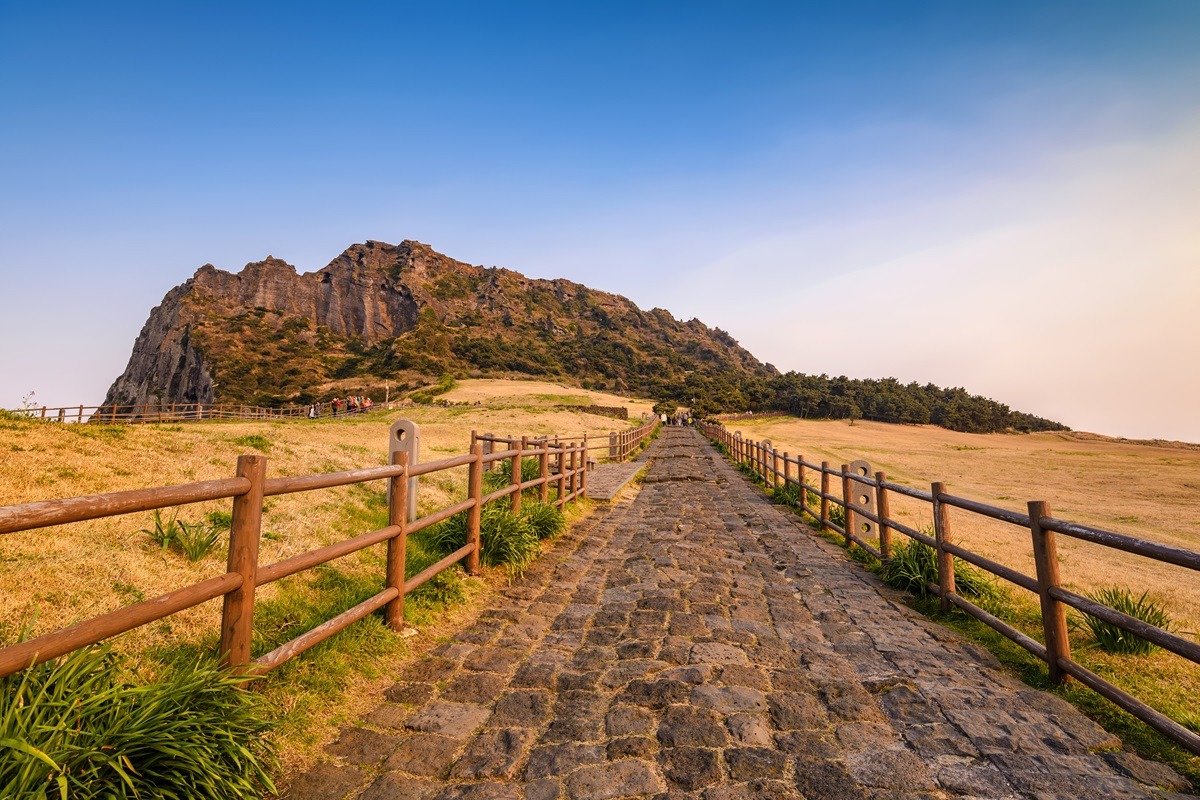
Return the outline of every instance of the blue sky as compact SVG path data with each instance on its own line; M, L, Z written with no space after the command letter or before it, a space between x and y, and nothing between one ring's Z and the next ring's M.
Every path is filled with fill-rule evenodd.
M46 404L96 403L119 372L151 307L205 262L234 271L271 253L311 272L355 241L417 239L461 260L576 280L727 329L759 357L783 369L961 385L1023 409L1104 434L1200 440L1200 328L1194 308L1200 293L1200 4L1193 2L625 3L91 4L0 1L0 406L15 406L30 389Z

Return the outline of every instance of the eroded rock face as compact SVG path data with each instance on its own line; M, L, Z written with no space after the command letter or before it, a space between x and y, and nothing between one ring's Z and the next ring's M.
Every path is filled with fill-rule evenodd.
M373 241L350 247L326 267L313 273L298 274L294 266L273 257L249 264L237 275L203 265L190 280L168 292L161 305L153 310L136 341L127 368L108 391L103 404L130 405L161 403L211 403L218 397L202 342L194 342L193 329L203 318L261 309L307 319L336 335L370 344L399 335L413 328L420 307L411 290L398 279L406 273L425 277L444 268L475 270L479 269L441 256L418 242L405 242L398 246Z
M531 279L510 270L469 265L437 253L427 245L407 240L398 245L370 241L352 246L319 271L302 274L282 260L269 257L233 274L205 264L186 283L170 291L150 316L136 342L126 370L109 389L104 405L234 402L269 405L310 401L358 386L436 378L445 372L500 375L534 375L594 381L598 387L659 394L696 376L728 383L740 375L776 375L724 333L695 320L683 323L662 309L643 311L626 298L564 280Z

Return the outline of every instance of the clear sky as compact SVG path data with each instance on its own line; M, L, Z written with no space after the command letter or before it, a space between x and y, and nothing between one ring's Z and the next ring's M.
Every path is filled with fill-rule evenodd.
M416 239L462 261L508 267L536 277L566 277L726 329L758 356L785 370L956 385L1081 429L1126 436L1200 439L1200 3L1191 0L1122 2L793 2L85 3L0 0L0 406L15 407L30 389L46 404L96 404L122 368L150 309L205 262L234 271L271 253L311 272L354 241Z

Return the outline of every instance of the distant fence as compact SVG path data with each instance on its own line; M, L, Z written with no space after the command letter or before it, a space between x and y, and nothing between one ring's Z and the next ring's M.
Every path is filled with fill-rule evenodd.
M483 441L474 442L468 454L426 463L409 463L408 452L394 452L391 465L295 477L266 478L267 459L260 455L239 456L235 477L186 484L36 502L0 507L0 534L11 534L56 525L222 499L232 499L232 519L226 573L47 634L0 649L0 678L219 597L223 598L219 651L225 664L252 674L263 674L382 607L391 628L402 629L405 596L442 571L463 560L469 574L479 573L481 509L488 503L509 497L513 511L519 511L523 490L538 488L541 502L549 502L550 487L555 486L558 507L587 495L587 443L550 443L543 438L535 445L484 454ZM258 587L378 544L387 544L385 588L381 592L272 651L250 660L256 591ZM375 481L389 481L389 524L385 527L267 565L258 562L265 497ZM406 537L465 511L468 516L467 544L411 578L405 578ZM468 471L466 499L413 521L408 520L410 478L465 467ZM510 484L485 495L482 491L482 471L490 465L508 460ZM522 482L521 459L538 458L539 477Z
M289 406L273 408L240 404L184 403L149 403L133 405L118 405L54 407L37 407L7 410L11 414L50 422L81 423L132 424L234 419L238 420L302 418L308 416L310 406ZM335 415L340 416L349 411L340 411Z
M897 531L936 550L939 583L927 586L940 599L944 611L954 606L997 631L1047 663L1051 680L1057 684L1069 675L1192 752L1200 755L1200 736L1080 665L1071 656L1065 610L1067 605L1145 639L1195 663L1200 663L1200 645L1068 590L1061 583L1055 533L1189 569L1200 570L1200 553L1054 518L1047 502L1029 501L1027 515L948 494L944 483L933 482L929 492L888 481L882 471L871 476L865 461L833 468L828 462L814 463L776 451L769 442L756 442L728 432L721 424L701 423L697 426L707 437L723 446L735 463L746 464L771 487L794 486L800 489L800 509L818 521L822 530L832 530L843 536L848 547L856 544L883 562L892 558L891 531ZM954 569L955 556L1038 596L1045 644L1040 643L956 593ZM948 510L952 507L1029 530L1036 576L1029 576L954 544ZM889 496L892 492L932 504L933 538L889 517ZM830 502L845 509L845 526L839 526L829 519ZM878 526L878 549L861 536L868 521ZM806 470L819 476L820 489L806 484ZM819 509L809 508L807 497L809 490L821 499ZM832 477L841 481L841 496L830 490Z

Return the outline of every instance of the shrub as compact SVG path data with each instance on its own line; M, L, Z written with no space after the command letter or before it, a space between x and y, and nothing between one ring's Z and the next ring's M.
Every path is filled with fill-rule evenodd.
M933 596L927 584L938 585L938 570L936 550L920 541L906 540L893 545L890 559L881 565L880 574L888 584L911 593L923 599ZM1002 598L1003 592L987 574L961 559L954 559L954 569L956 593L963 597L979 602L994 604Z
M556 537L566 528L566 519L563 511L556 506L551 504L532 503L522 507L522 516L530 529L539 540Z
M1165 630L1170 630L1173 621L1161 602L1148 596L1148 591L1136 597L1128 587L1111 586L1086 594L1092 600ZM1157 649L1157 645L1113 624L1088 614L1082 614L1082 623L1091 633L1098 647L1108 653L1118 654L1147 655Z
M136 686L118 678L121 666L106 645L81 650L0 680L0 784L9 798L69 797L73 800L145 797L168 798L257 798L275 790L269 775L274 763L274 753L261 737L268 725L240 680L207 660L179 666L156 682Z
M799 508L803 490L796 484L788 483L788 484L775 487L770 491L770 498L773 502L785 505L794 508Z
M512 574L520 574L540 553L539 535L526 516L513 514L509 508L500 504L490 504L482 509L480 525L480 560L483 565L492 567L503 566ZM427 530L424 539L425 545L434 551L448 554L464 546L467 539L467 512L462 512Z

